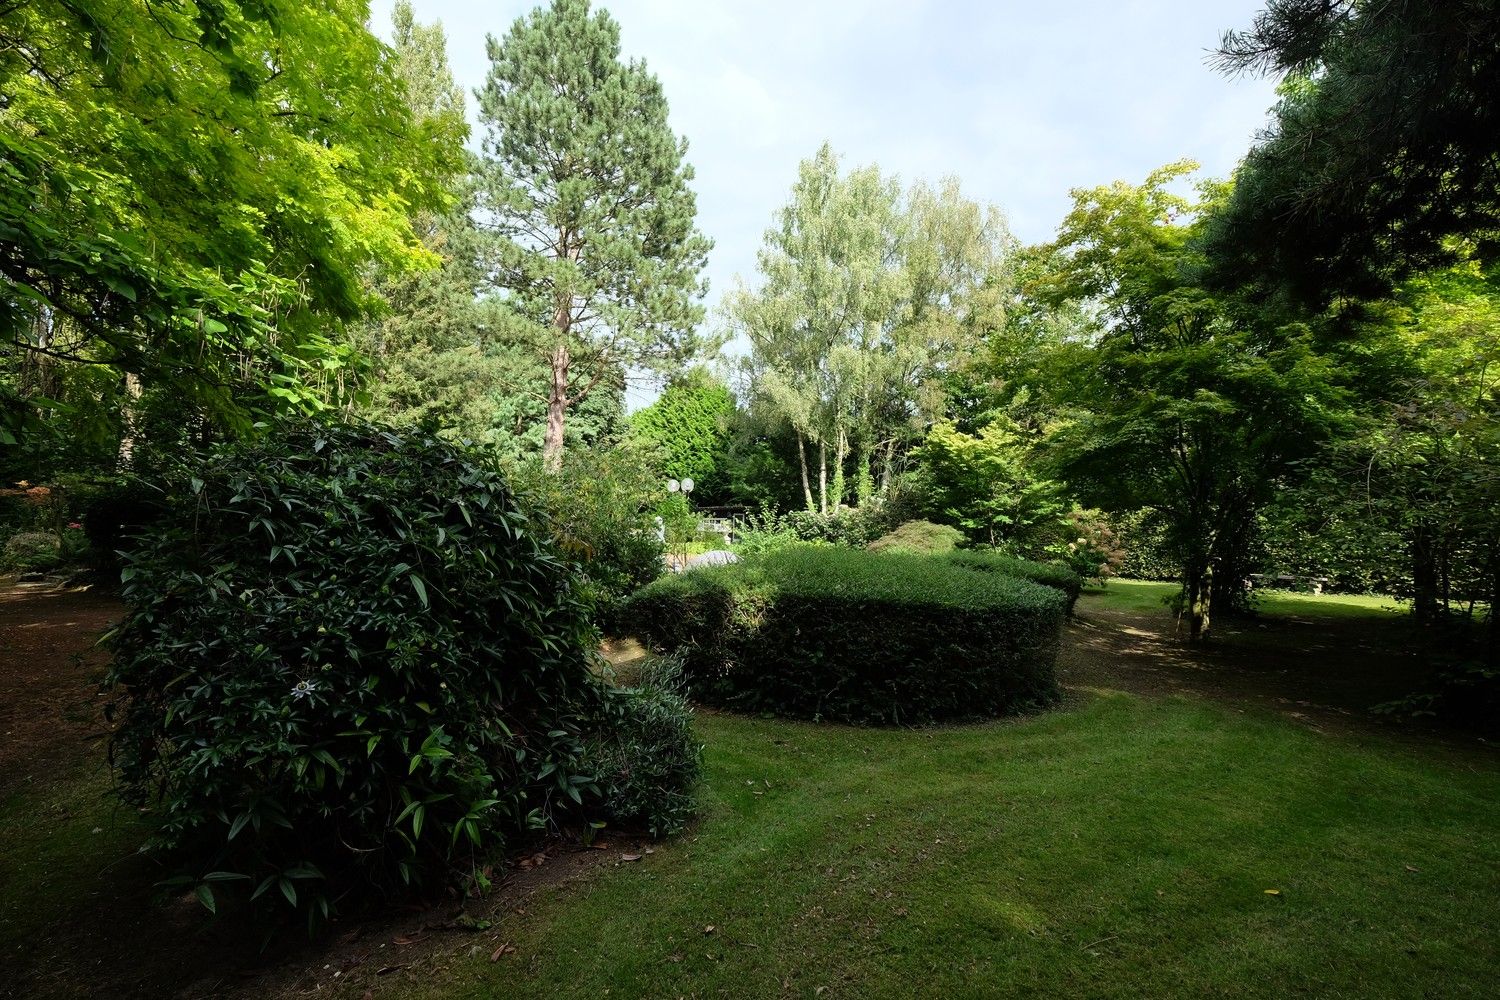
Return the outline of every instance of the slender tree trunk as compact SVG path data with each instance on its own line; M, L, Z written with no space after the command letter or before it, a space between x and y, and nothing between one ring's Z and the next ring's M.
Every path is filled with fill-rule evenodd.
M846 489L845 468L846 459L849 452L847 432L841 427L838 432L835 456L833 480L831 490L831 508L836 511L843 503Z
M895 439L890 439L886 444L882 465L881 480L878 493L883 497L888 496L893 482L894 470L894 459Z
M801 477L801 483L805 499L806 509L810 512L817 510L810 483L808 465L805 450L805 440L802 432L799 428L796 432L797 442L797 448Z
M1490 574L1488 622L1487 665L1492 670L1500 666L1500 612L1500 607L1496 607L1500 602L1500 539L1491 541L1490 552Z
M1411 551L1414 590L1413 597L1413 613L1417 622L1424 625L1431 624L1437 620L1437 592L1438 588L1435 556L1430 527L1425 523L1420 522L1412 528Z
M822 514L827 516L828 510L827 469L826 441L820 439L818 443L819 447L819 507Z
M862 437L856 449L856 481L855 488L856 502L858 506L864 506L874 494L874 480L872 472L873 456L873 446L868 440Z
M122 429L118 452L118 464L120 468L130 468L133 458L139 407L138 404L142 391L138 376L127 371L124 376L124 385L125 399L121 408Z
M561 468L564 446L565 419L568 402L567 393L569 370L571 359L567 346L560 344L550 353L551 387L548 404L543 453L544 468L551 472L558 472Z

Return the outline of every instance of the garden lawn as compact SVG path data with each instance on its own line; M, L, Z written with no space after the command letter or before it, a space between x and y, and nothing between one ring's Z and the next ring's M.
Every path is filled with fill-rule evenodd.
M1026 721L930 731L867 730L711 715L699 720L707 758L706 812L699 829L643 858L532 899L526 916L500 931L518 950L498 960L462 958L417 988L424 996L1021 996L1490 996L1500 967L1500 771L1485 751L1386 746L1379 738L1321 735L1283 721L1199 702L1114 695Z
M1253 592L1254 609L1260 614L1281 617L1298 616L1335 619L1364 618L1391 620L1406 610L1405 602L1393 597L1378 595L1314 594L1279 590L1258 590ZM1086 591L1094 607L1125 612L1164 613L1166 600L1179 591L1176 583L1135 580L1113 579L1102 590L1096 587Z

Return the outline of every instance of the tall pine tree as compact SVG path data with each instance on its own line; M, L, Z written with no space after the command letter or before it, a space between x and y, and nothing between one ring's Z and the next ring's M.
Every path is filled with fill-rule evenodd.
M642 62L620 59L619 25L604 11L592 12L588 0L555 0L516 21L504 39L487 41L492 67L479 97L486 135L479 196L487 227L500 237L494 279L511 305L543 331L534 348L545 358L548 375L544 456L549 468L560 466L567 413L624 368L667 370L698 354L703 344L694 330L702 317L703 267L711 243L695 228L696 199L688 184L694 174L684 160L686 144L671 131L663 88Z

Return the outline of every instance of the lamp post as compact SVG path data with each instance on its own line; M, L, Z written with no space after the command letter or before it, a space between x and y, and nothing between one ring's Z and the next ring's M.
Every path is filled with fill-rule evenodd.
M691 478L685 477L680 481L674 478L669 478L666 485L669 493L681 493L686 502L689 494L693 491L695 484ZM682 550L680 555L679 570L686 569L688 548L691 540L685 537L682 542ZM687 506L689 514L691 514L690 502Z

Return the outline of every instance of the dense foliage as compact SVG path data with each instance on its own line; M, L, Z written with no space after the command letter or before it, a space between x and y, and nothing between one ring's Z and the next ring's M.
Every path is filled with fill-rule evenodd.
M279 429L260 442L203 451L168 485L162 518L132 541L121 574L127 614L109 640L114 657L108 681L119 702L112 754L125 800L150 812L155 844L211 909L220 891L295 907L314 917L326 916L334 900L357 891L393 892L410 883L466 870L477 851L550 822L561 809L580 805L594 785L584 763L583 727L601 698L591 671L597 640L586 599L568 564L521 509L503 479L432 437L319 423Z
M359 315L367 302L361 271L374 260L402 270L428 261L408 226L407 207L442 202L441 177L458 155L462 120L412 121L384 46L367 30L368 4L355 0L312 5L288 2L70 3L45 0L0 8L0 337L0 444L78 446L48 436L60 423L85 443L128 446L141 393L164 389L177 410L243 427L247 411L311 404L338 394L354 357L336 335L338 323Z
M583 769L596 779L600 792L599 818L612 827L643 830L656 838L678 832L693 818L696 805L696 788L701 778L701 745L696 740L691 724L692 712L683 693L679 662L666 656L652 661L632 686L606 689L585 747Z
M1246 156L1233 198L1213 228L1214 265L1220 280L1285 291L1319 306L1343 294L1379 298L1410 273L1453 261L1453 237L1478 238L1489 261L1495 260L1494 235L1500 225L1500 21L1492 0L1269 0L1250 28L1225 35L1219 56L1226 70L1284 75L1282 97L1267 135Z
M628 615L639 636L656 648L681 653L692 696L707 703L744 710L870 724L918 724L948 719L998 716L1049 704L1058 696L1053 667L1067 601L1061 593L999 572L980 572L929 556L872 553L838 547L792 547L734 565L694 570L658 581L631 598Z
M705 369L694 369L686 374L672 379L653 403L633 414L630 419L630 437L654 459L653 464L664 478L694 481L694 500L701 503L711 503L728 495L728 446L737 404L727 385Z
M654 522L662 491L660 482L638 453L627 450L574 449L568 453L558 470L550 473L536 458L516 466L511 479L540 523L548 528L560 551L581 569L583 580L600 625L607 632L617 631L619 602L660 575L663 568L663 545ZM698 518L689 516L695 530Z

